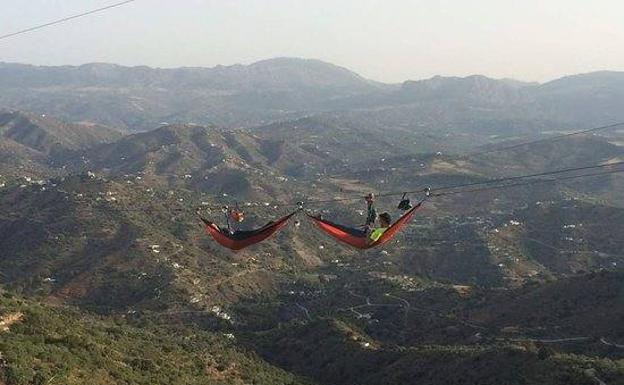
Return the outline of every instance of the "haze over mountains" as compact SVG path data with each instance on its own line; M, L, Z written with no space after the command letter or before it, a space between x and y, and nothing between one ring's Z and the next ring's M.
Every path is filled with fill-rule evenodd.
M434 121L475 130L482 122L487 127L497 124L511 126L530 123L534 126L585 124L622 119L624 73L600 72L568 77L543 84L491 79L477 75L464 78L442 77L396 84L385 84L365 79L347 69L319 61L293 58L279 58L261 61L250 65L219 66L212 68L155 69L147 67L126 67L110 64L88 64L77 67L40 67L16 64L0 64L0 106L55 115L73 121L86 121L134 131L152 129L161 122L209 124L232 127L261 125L275 120L289 119L321 112L358 114L377 119L390 125L423 125L427 127Z
M160 384L409 384L416 378L422 384L624 384L622 267L624 263L624 173L624 126L565 137L558 134L624 121L624 73L602 72L568 77L540 85L478 76L430 79L389 85L367 80L343 68L314 60L279 58L244 66L169 69L93 64L76 67L41 67L0 63L0 323L0 384L27 385L62 380L69 384L97 383ZM244 229L254 228L294 210L296 201L305 201L305 211L347 224L362 224L367 192L421 191L426 186L439 189L459 184L470 185L446 196L432 197L391 244L360 253L323 236L302 215L273 238L237 253L219 247L204 232L196 213L224 224L221 205L237 205L245 211ZM494 179L586 166L599 167L560 174L567 177L603 171L612 173L554 182L551 176L534 177L531 184L471 192ZM378 198L377 206L397 219L399 195ZM411 193L413 203L425 196Z

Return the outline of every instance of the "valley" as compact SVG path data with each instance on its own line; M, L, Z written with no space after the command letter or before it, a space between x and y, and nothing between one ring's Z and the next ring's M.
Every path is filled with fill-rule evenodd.
M245 66L168 70L98 64L63 68L0 64L0 214L0 321L0 384L98 383L159 384L177 383L366 384L408 383L439 384L623 384L624 250L624 133L616 126L588 131L621 121L622 73L598 73L574 76L544 84L518 83L481 77L427 79L396 84L374 83L348 70L318 61L276 59ZM321 233L303 214L318 215L347 224L361 225L366 217L365 194L377 192L376 208L399 218L398 201L405 190L413 204L423 198L425 186L433 192L409 224L389 244L365 251L352 250ZM244 229L256 228L297 209L300 201L304 209L283 230L267 240L236 253L221 247L207 235L197 213L224 226L224 204L245 211ZM598 94L612 102L597 107L591 100Z

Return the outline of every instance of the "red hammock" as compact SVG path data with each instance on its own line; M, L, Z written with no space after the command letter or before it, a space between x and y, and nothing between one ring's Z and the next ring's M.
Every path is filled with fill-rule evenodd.
M206 230L212 237L215 241L224 247L237 251L252 245L263 241L278 231L286 225L288 220L297 213L295 212L281 218L276 221L270 222L263 227L255 230L247 231L237 231L232 234L227 231L228 230L222 231L217 229L214 223L200 217L200 219L204 222Z
M369 242L368 234L365 231L340 225L320 218L308 215L321 230L337 240L359 249L367 249L379 246L384 244L391 240L401 229L406 224L411 220L416 210L422 206L422 201L405 213L385 231L377 241Z

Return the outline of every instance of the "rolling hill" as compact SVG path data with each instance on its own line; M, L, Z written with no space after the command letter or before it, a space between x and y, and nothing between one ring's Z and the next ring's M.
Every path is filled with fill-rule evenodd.
M313 299L299 299L299 306L303 306L312 314L323 313L306 322L293 322L287 327L276 328L269 332L249 333L245 342L255 347L266 360L289 370L325 383L363 383L367 384L408 383L415 378L424 383L478 384L521 383L566 383L593 384L599 380L609 383L621 383L623 374L621 363L622 351L612 345L610 341L621 339L622 330L617 320L621 318L622 302L617 300L621 290L621 272L604 272L559 280L542 286L530 285L514 290L482 291L464 287L422 287L418 290L401 290L396 286L379 284L372 280L354 283L348 291L340 290L338 281L326 294ZM453 345L446 345L447 340L455 341Z
M10 176L23 175L30 176L50 173L52 168L60 166L56 164L69 153L87 148L102 143L111 142L121 138L122 134L116 131L103 126L67 123L48 116L14 111L0 112L0 146L3 150L0 154L0 172Z
M0 300L0 318L5 326L0 345L3 354L0 369L0 382L15 385L61 382L68 385L125 383L146 385L180 383L187 384L241 384L260 381L273 384L313 384L313 382L291 374L264 361L256 355L237 346L233 335L203 331L191 328L181 329L159 324L141 328L127 324L121 319L113 320L87 315L70 308L51 307L34 301L12 296L5 293Z

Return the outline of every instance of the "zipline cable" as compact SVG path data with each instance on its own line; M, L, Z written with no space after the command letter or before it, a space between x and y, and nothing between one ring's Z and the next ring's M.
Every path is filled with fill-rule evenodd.
M551 183L565 180L596 176L624 173L624 169L595 173L577 175L550 179L539 179L516 183L485 187L476 189L452 191L444 192L445 190L472 186L479 185L497 183L508 181L517 180L542 176L557 175L568 172L593 169L597 169L624 164L624 161L610 164L581 167L558 170L536 174L532 174L514 177L503 178L476 183L470 183L461 185L445 186L430 190L433 197L437 197L451 195L499 189L513 187L544 183ZM319 204L361 200L362 196L350 198L350 197L321 200L311 200L303 201L304 205L315 205ZM428 189L418 189L420 190L381 193L375 195L378 197L384 197L399 196L405 194L425 193ZM275 204L281 208L295 207L300 205L299 204ZM205 206L205 208L214 209L219 209L223 206ZM434 191L444 191L439 193Z
M453 195L467 193L471 193L484 191L502 189L512 187L524 186L528 185L548 183L556 183L562 181L588 177L599 176L621 173L624 173L624 169L619 170L614 170L597 173L586 174L562 177L550 179L542 179L534 180L518 183L507 184L498 186L492 186L474 189L453 191L433 194L434 197Z
M542 176L553 175L575 171L579 171L591 169L601 168L611 166L615 166L624 164L624 161L619 161L611 163L602 165L589 166L585 166L552 171L533 174L493 179L488 180L479 182L475 182L463 184L446 186L440 187L435 189L436 191L452 189L456 188L487 184L498 183L502 182L528 178L533 177L538 177Z
M624 125L624 122L620 122L618 123L610 124L582 130L577 131L569 133L558 135L547 138L526 142L521 143L493 149L476 152L468 154L456 158L454 159L463 160L482 155L493 153L506 151L515 149L543 142L552 141L556 141L573 136L585 134L613 128Z
M601 131L621 126L624 126L624 122L618 122L612 124L604 125L576 131L546 138L488 150L471 153L454 157L447 158L446 161L460 160L464 160L482 155L512 150L526 146L544 142L555 141L574 136ZM501 182L548 175L595 168L607 167L613 165L623 164L624 162L617 162L608 165L590 166L559 170L552 172L546 172L528 175L498 178L485 181L448 186L443 186L430 191L436 191ZM318 204L360 200L361 196L357 198L341 198L322 200L310 200L304 202L307 204ZM425 192L426 188L417 190L375 194L379 197L397 196L405 193L409 194ZM353 171L349 174L356 174L365 172L369 173L374 170L368 169L366 170ZM327 178L333 178L346 175L348 174L333 174L324 176ZM283 207L293 207L297 205L280 205ZM376 170L386 172L389 170L384 168Z
M592 170L623 165L624 161L607 164L561 169L542 173L495 179L481 182L454 185L450 186L443 186L429 190L432 197L437 197L460 194L522 186L535 184L550 183L587 177L624 173L624 169L620 169L579 175L566 176L550 179L534 179L521 182L490 186L467 190L445 191L445 190L482 185L521 180L522 179L541 177L553 175L558 175L569 172L587 170ZM364 197L359 196L357 197L350 197L320 200L305 200L301 203L305 205L315 205L319 204L360 200ZM376 194L377 197L382 197L399 196L405 194L425 193L428 189L417 189L419 190L389 192ZM272 205L281 208L296 207L301 204L278 204ZM117 209L120 211L146 211L146 209ZM203 206L203 208L210 209L220 209L224 206ZM173 210L178 211L184 211L184 209L181 208Z
M492 149L474 152L462 155L452 156L444 159L448 161L465 160L487 154L507 151L531 145L533 145L545 142L556 141L574 136L601 131L622 126L624 126L624 121L611 124L605 125L575 131L568 133L545 138ZM388 168L383 168L371 169L369 168L346 173L326 175L325 178L333 178L350 175L364 173L369 173L377 171L382 172L388 172ZM398 167L390 171L395 171L401 169L407 169L402 167Z
M523 175L519 176L492 179L485 181L437 187L430 190L435 196L450 195L441 193L436 194L433 192L479 185L499 183L504 182L529 178L533 178L543 176L556 175L569 172L604 168L616 166L624 164L624 161L607 164L578 167L551 171L534 174ZM377 197L381 197L398 196L404 194L409 194L422 193L427 191L427 189L417 189L419 190L389 192L376 194ZM328 203L346 201L361 200L363 197L352 198L348 198L341 198L322 200L312 200L304 201L304 203L309 204Z
M78 14L66 17L42 24L38 25L14 32L3 35L0 35L0 40L8 39L9 38L34 31L51 26L63 23L75 19L90 15L121 6L137 1L138 0L128 0L113 4L103 7L85 12Z

